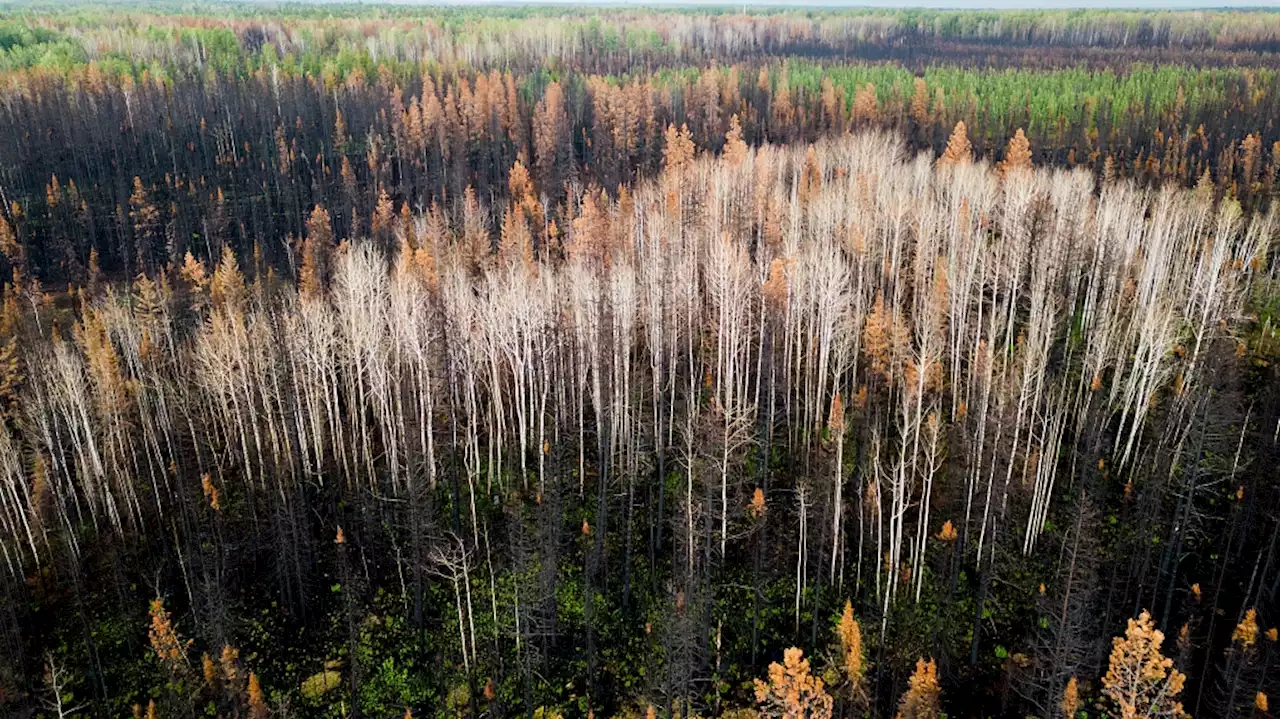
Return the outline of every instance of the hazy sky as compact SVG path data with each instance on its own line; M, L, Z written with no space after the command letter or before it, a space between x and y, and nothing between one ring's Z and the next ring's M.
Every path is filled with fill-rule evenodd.
M742 5L746 6L827 7L874 7L878 8L915 7L967 9L1043 9L1089 8L1195 9L1200 8L1280 8L1280 0L1012 0L761 0L742 2L729 2L725 0L640 0L634 5L651 6L707 5L727 6ZM592 5L634 4L605 0L577 0ZM531 0L536 4L574 4L575 0ZM519 4L520 0L479 0L485 4ZM444 0L450 4L479 4L474 0Z
M771 4L805 6L834 4L839 5L880 7L920 7L970 9L976 8L1003 9L1082 8L1124 8L1171 9L1241 7L1280 7L1280 0L1254 0L1250 2L1233 2L1229 0L1218 2L1210 0L1122 0L1118 2L1105 0L1045 0L1033 2L1026 0L928 0L897 2L890 0L875 1L818 3L808 2L789 2L784 1Z
M636 7L657 7L711 5L725 7L758 7L821 8L855 8L862 7L885 8L913 7L959 9L1045 9L1106 8L1175 9L1252 8L1280 10L1280 0L744 0L451 0L309 0L313 2L339 2L346 3L422 5L438 4L453 5L511 5L526 4L549 5L571 5L576 4ZM258 0L271 3L283 0Z

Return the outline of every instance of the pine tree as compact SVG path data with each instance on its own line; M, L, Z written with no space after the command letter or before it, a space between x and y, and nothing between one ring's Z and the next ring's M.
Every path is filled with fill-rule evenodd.
M370 230L372 235L383 246L387 246L389 240L391 228L396 215L393 203L385 188L379 191L378 199L370 223Z
M348 217L350 224L347 236L356 236L360 234L360 219L357 209L359 205L359 188L352 164L347 156L342 156L340 166L340 175L343 192L350 213Z
M807 204L821 189L823 179L821 167L814 145L810 145L807 151L805 162L800 179L800 186L797 194L802 204Z
M564 93L559 82L551 82L546 88L542 99L538 104L532 120L535 161L541 187L546 193L558 192L562 178L562 169L568 161L570 126L565 106Z
M1080 707L1078 684L1076 677L1072 676L1068 681L1064 689L1059 705L1063 719L1074 719Z
M214 308L223 308L234 313L241 310L246 296L246 288L244 278L239 268L234 252L228 247L223 247L222 257L210 283L210 298Z
M826 692L822 679L811 675L809 661L803 658L803 650L796 648L785 649L783 664L771 663L768 669L768 681L755 679L755 695L763 716L775 719L831 719L833 708L833 698Z
M26 273L26 254L24 246L20 243L13 227L4 216L0 214L0 254L4 255L11 268L22 273Z
M665 134L665 142L663 150L664 168L670 175L679 175L691 164L694 156L695 146L690 132L686 124L677 130L674 125L668 125Z
M958 538L958 533L951 520L946 520L943 525L937 536L937 540L947 543L955 542Z
M154 251L158 233L161 226L160 213L157 207L152 203L140 178L135 176L133 182L133 191L129 198L129 216L133 231L137 261L140 269L146 269Z
M771 139L782 141L787 141L794 135L795 109L792 103L791 96L784 69L780 76L778 84L770 100L770 107L773 133Z
M1240 144L1240 164L1242 180L1245 187L1251 192L1256 191L1255 184L1259 181L1262 165L1262 149L1260 137L1255 134L1249 134Z
M887 383L892 381L891 369L893 349L890 334L891 321L886 310L883 292L878 292L874 301L872 311L866 316L862 338L862 348L869 358L871 371L881 375Z
M165 609L163 599L158 597L151 602L149 611L150 621L149 639L152 648L161 663L174 674L184 674L189 668L186 652L193 643L189 640L184 642L178 635L174 626L171 614Z
M208 504L215 512L221 510L220 494L219 490L213 483L209 473L204 473L201 478L202 491Z
M25 379L22 370L22 357L18 347L21 328L21 313L11 285L4 288L3 302L0 308L0 337L5 338L0 349L0 412L4 418L9 418L19 399L19 391Z
M861 125L876 123L879 119L879 107L876 88L873 84L867 83L856 92L852 109L852 118L855 123Z
M519 205L511 205L504 214L500 230L499 255L504 261L520 263L526 266L531 266L533 262L533 251L532 240L523 208Z
M534 187L528 171L521 160L517 158L510 170L508 180L508 189L512 200L518 203L522 203L528 198L534 197Z
M1032 166L1030 145L1023 131L1020 127L1013 138L1009 141L1003 162L1001 163L1000 170L1002 176L1006 176L1013 172L1019 172L1029 170Z
M202 671L202 676L207 687L212 690L216 690L216 685L219 681L219 677L215 663L208 653L203 653L201 657Z
M1232 642L1240 645L1241 649L1245 651L1251 651L1256 644L1259 631L1257 620L1257 613L1255 608L1249 608L1232 633Z
M134 316L145 329L158 331L166 313L169 298L165 296L165 288L158 284L145 274L141 274L134 280L132 297Z
M738 167L745 161L748 151L746 143L742 140L742 131L737 113L730 118L730 128L725 137L724 156L725 161L732 167Z
M917 661L914 673L909 680L908 689L899 701L897 719L935 719L941 715L940 697L941 692L937 677L936 665L934 661L921 658Z
M332 226L329 214L322 205L316 205L306 223L306 235L302 245L301 260L302 264L298 274L299 291L306 296L315 297L323 294L328 263L333 244Z
M930 125L929 100L926 81L921 76L914 79L914 89L910 109L910 117L917 127L923 129Z
M1155 629L1150 614L1144 610L1137 619L1130 619L1124 637L1115 637L1108 670L1102 680L1103 694L1120 717L1127 719L1181 719L1188 716L1176 699L1183 689L1186 676L1173 668L1173 661L1161 654L1160 648L1164 639L1163 633Z
M972 161L972 147L967 135L967 129L964 121L959 121L955 126L942 157L938 161L940 165L953 165L967 163Z
M864 705L867 699L865 684L865 677L867 669L860 627L854 616L851 602L847 601L837 628L837 636L839 641L842 665L841 669L848 686L850 698L859 705Z
M239 651L229 644L224 644L219 656L219 665L221 669L223 679L228 687L237 687L240 681L239 658Z
M25 379L22 369L22 359L18 349L19 339L18 334L11 334L0 346L0 417L11 418L17 405L20 390Z
M183 263L179 270L179 276L186 292L188 308L194 313L198 313L204 308L207 298L209 279L203 262L199 261L188 251L185 255Z
M258 676L254 673L250 673L248 684L248 697L249 719L268 719L270 714Z

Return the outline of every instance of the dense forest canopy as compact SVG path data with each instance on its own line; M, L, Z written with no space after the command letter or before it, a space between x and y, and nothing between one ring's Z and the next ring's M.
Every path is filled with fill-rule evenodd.
M1280 12L1214 12L506 8L140 3L104 7L31 3L0 7L0 596L0 715L20 717L804 717L1266 717L1280 689L1280 328Z
M300 6L279 13L254 5L187 8L18 7L0 21L0 167L4 167L5 216L35 276L48 284L85 283L94 251L103 270L128 277L180 262L186 251L215 262L224 243L245 256L256 248L273 264L291 263L288 239L301 237L304 213L316 204L331 208L340 236L358 236L384 189L393 202L458 204L468 185L487 198L504 192L506 173L518 156L537 169L538 192L552 209L571 193L566 181L614 187L657 172L665 127L689 125L698 148L719 150L734 114L748 143L795 142L866 127L896 128L915 149L941 152L954 124L963 120L978 154L995 158L1018 128L1027 132L1037 162L1090 168L1095 175L1196 184L1204 175L1252 209L1270 194L1279 141L1276 63L1280 13L981 13L910 11L707 13L540 8L490 10ZM132 222L138 202L153 208L148 228ZM554 139L537 132L558 124Z

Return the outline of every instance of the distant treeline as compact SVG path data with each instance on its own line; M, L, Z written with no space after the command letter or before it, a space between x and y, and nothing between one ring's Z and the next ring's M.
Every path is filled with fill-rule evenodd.
M230 36L254 53L266 42L282 53L302 54L319 43L336 50L383 51L394 48L446 62L507 62L533 48L551 52L570 62L581 63L586 57L625 53L629 60L658 58L731 60L763 54L848 53L867 45L885 47L943 42L990 45L1151 49L1269 54L1280 51L1280 12L1200 11L1169 12L1086 10L973 11L864 9L799 10L754 8L747 15L732 7L644 10L583 6L464 7L428 7L405 5L294 4L270 7L259 3L212 3L196 5L161 2L106 8L93 4L8 4L8 14L45 30L38 44L66 39L93 60L117 52L164 55L173 45L224 44L212 38Z
M819 64L801 60L671 68L619 77L551 67L527 73L442 68L431 64L372 64L370 56L339 56L323 63L288 57L244 73L186 59L136 73L96 62L64 72L26 70L9 73L0 107L0 192L3 196L4 251L9 263L48 283L85 282L94 253L102 270L131 276L180 261L187 251L213 260L224 245L286 268L306 210L318 204L332 208L339 237L365 235L381 197L415 206L458 203L468 186L487 199L506 193L506 172L519 157L528 165L554 219L568 188L595 184L609 189L655 172L664 153L666 126L687 126L698 149L718 152L735 116L746 142L808 142L854 129L888 127L905 134L912 149L939 152L957 123L964 122L977 153L997 160L1007 139L1024 129L1036 163L1089 168L1096 176L1211 184L1251 209L1265 205L1275 188L1280 101L1275 72L1264 69L1133 68L1123 73L1083 70L987 72L939 66L917 74L893 65Z

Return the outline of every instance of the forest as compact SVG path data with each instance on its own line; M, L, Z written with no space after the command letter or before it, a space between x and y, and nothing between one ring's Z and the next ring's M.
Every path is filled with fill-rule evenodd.
M1280 683L1280 11L995 11L465 6L136 2L106 6L35 1L0 4L0 717L23 719L481 719L1268 718Z

